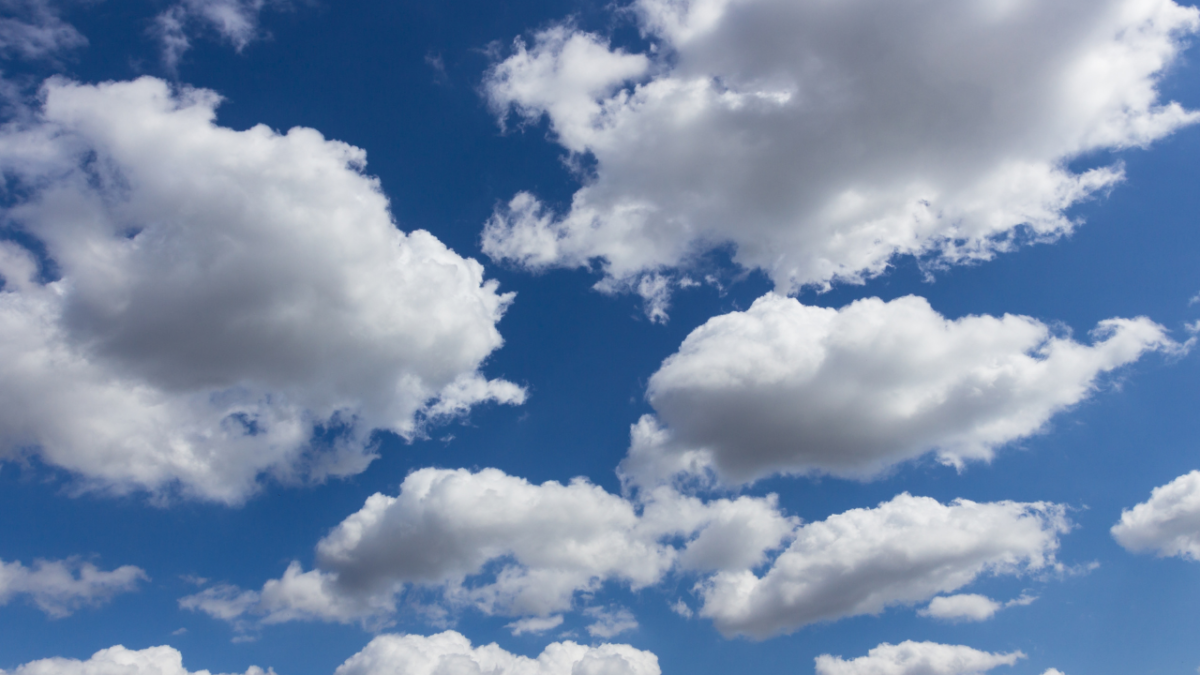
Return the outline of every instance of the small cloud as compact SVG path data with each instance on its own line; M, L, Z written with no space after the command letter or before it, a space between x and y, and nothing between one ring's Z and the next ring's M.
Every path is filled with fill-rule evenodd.
M681 599L677 599L676 602L670 605L671 610L682 617L690 619L693 615L693 610Z
M595 622L588 626L586 630L593 637L608 639L625 632L637 629L639 625L632 613L627 609L621 608L611 611L598 607L594 607L584 610L585 614L595 619Z
M200 586L204 586L208 584L210 580L207 578L195 575L185 574L178 577L183 581L191 585Z
M531 617L519 620L505 625L515 637L524 633L539 634L552 629L556 628L562 624L564 619L562 615L556 615L547 617Z
M433 52L428 52L423 60L434 72L434 83L441 85L450 85L450 80L443 59L441 55Z
M1190 299L1188 304L1189 306L1194 305L1200 303L1200 293L1198 293Z
M180 636L185 634L188 632L186 627L182 627L170 633L173 636Z

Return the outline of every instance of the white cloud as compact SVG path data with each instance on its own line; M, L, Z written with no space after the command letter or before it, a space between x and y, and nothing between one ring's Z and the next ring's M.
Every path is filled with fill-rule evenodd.
M539 634L558 627L563 624L564 618L561 614L547 617L530 617L518 620L505 625L515 637L526 633Z
M768 293L746 311L717 316L692 332L649 380L647 397L658 413L634 426L631 452L620 468L626 480L648 485L678 472L701 472L710 466L726 481L744 482L775 473L820 473L870 479L897 464L935 451L941 461L961 467L968 460L989 461L997 447L1041 431L1052 416L1092 395L1100 375L1137 360L1146 351L1180 352L1188 348L1169 339L1162 327L1144 318L1105 320L1093 332L1093 345L1054 335L1047 325L1024 316L943 318L924 299L910 295L887 302L874 298L860 300L837 310L803 305L794 299Z
M1024 594L1003 604L983 595L973 594L959 594L950 596L940 596L932 600L926 608L918 611L918 615L951 621L982 621L990 619L997 612L1008 607L1029 605L1036 601L1037 597Z
M838 656L822 655L816 658L816 675L979 675L1001 665L1013 665L1016 661L1026 657L1021 651L1006 653L990 653L959 645L946 645L930 642L905 641L897 645L884 643L870 650L868 655L847 661Z
M365 152L299 126L282 135L260 125L240 132L214 124L217 94L146 79L86 86L56 79L46 83L44 108L36 119L0 129L0 170L33 193L5 214L42 243L61 279L43 282L34 256L9 241L0 246L0 460L30 452L79 476L83 487L165 494L172 492L234 504L258 489L261 474L289 481L359 473L373 458L371 431L382 428L413 439L426 423L463 412L481 401L521 403L526 392L509 382L484 379L477 369L502 342L495 325L514 296L500 293L476 261L460 257L426 231L397 231L377 180L364 174ZM312 443L315 429L332 432Z
M301 619L380 622L395 611L398 596L407 589L434 591L446 607L472 606L488 614L547 617L573 608L578 594L594 591L609 580L637 589L657 583L673 568L700 572L751 567L766 561L767 551L780 547L798 523L779 512L775 496L703 501L663 488L647 493L639 504L614 495L580 478L565 485L552 481L536 485L491 468L479 471L424 469L407 476L397 497L373 494L361 510L345 519L317 544L317 568L306 572L294 561L280 579L268 581L260 593L220 584L180 600L183 607L202 611L240 627L256 616L266 624ZM619 612L608 623L601 609L596 630L613 630L626 624Z
M608 639L625 632L636 630L640 626L631 611L625 608L610 610L600 607L589 607L583 613L594 620L586 629L590 636Z
M260 12L269 4L268 0L180 0L155 17L153 31L162 43L163 62L171 69L176 68L183 54L191 48L190 34L197 26L213 31L231 44L239 53L251 42L260 37L258 23Z
M87 45L87 40L74 27L62 20L53 4L48 0L0 0L0 7L8 16L0 18L0 55L20 57L26 59L52 59L65 51Z
M1152 490L1150 499L1122 512L1120 521L1111 528L1111 533L1120 545L1132 552L1143 552L1154 551L1160 556L1176 556L1200 562L1200 471L1193 471Z
M55 618L66 617L82 607L102 605L117 595L137 590L138 583L149 579L142 569L128 565L109 571L100 570L94 564L74 559L52 561L36 560L31 568L16 561L9 563L0 560L0 605L6 604L14 598L23 596L48 615Z
M0 670L0 675L211 675L207 670L189 671L183 666L181 653L170 646L158 646L134 651L118 645L97 652L87 661L62 658L49 658L23 664L10 671ZM264 671L256 666L251 666L244 675L273 675L273 670Z
M584 266L599 260L606 275L601 288L636 290L641 277L685 267L703 252L732 243L738 264L766 271L781 292L878 275L896 254L928 255L937 264L990 257L1024 239L1049 240L1075 228L1066 209L1122 180L1120 163L1075 174L1066 167L1072 158L1102 150L1144 146L1199 118L1175 103L1160 103L1156 83L1200 25L1199 11L1164 0L1066 0L1054 3L941 0L916 4L876 0L848 3L778 0L637 0L631 5L655 50L645 55L612 50L602 38L565 25L545 29L494 66L484 79L485 96L502 121L511 112L524 121L547 116L555 139L575 159L588 154L596 161L565 215L552 213L529 193L520 193L493 215L482 237L488 255L532 268Z
M932 499L903 494L872 509L854 509L798 528L792 543L761 577L749 570L720 572L699 586L704 603L698 614L713 619L717 628L727 636L740 634L759 639L789 632L811 623L859 615L877 615L890 606L916 603L966 586L981 575L1015 575L1054 567L1059 536L1070 528L1061 505L1007 502L977 503L960 499L945 506Z
M373 639L364 649L341 665L333 675L439 675L481 673L492 675L660 675L657 657L652 653L624 645L610 644L588 647L568 641L552 643L535 659L512 654L493 644L473 648L467 638L453 630L431 636L407 635L382 635Z

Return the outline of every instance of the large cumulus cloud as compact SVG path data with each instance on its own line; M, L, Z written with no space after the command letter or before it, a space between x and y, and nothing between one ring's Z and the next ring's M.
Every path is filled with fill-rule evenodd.
M651 314L661 316L663 272L685 265L707 249L732 244L737 263L766 271L782 293L838 280L858 281L883 271L895 254L929 255L938 263L987 258L1024 238L1051 239L1074 228L1066 209L1122 180L1120 163L1075 173L1069 161L1093 152L1143 146L1198 118L1195 113L1159 100L1156 84L1200 24L1198 10L1166 0L1068 0L1054 3L941 0L930 2L779 0L635 0L630 7L654 49L642 55L611 48L602 37L565 25L543 30L488 71L485 92L500 118L548 119L555 139L573 156L595 159L566 213L554 213L528 192L495 211L483 234L484 249L493 257L533 268L602 264L605 288L631 287L649 298Z
M412 439L429 420L462 413L480 401L522 402L524 390L503 380L486 380L477 369L502 342L495 325L512 298L484 279L481 265L454 253L426 231L397 231L377 181L363 173L365 152L301 127L282 135L261 125L240 132L214 124L217 94L146 79L86 86L58 79L46 83L42 109L0 130L0 165L11 184L5 218L43 247L44 259L11 241L0 242L0 459L32 453L83 478L81 484L115 491L175 489L205 499L236 503L254 491L264 472L286 480L359 472L371 460L371 430L386 429ZM325 431L322 443L311 443L315 431Z
M710 467L726 480L740 483L774 473L820 473L859 478L871 477L896 464L934 451L946 463L962 466L968 460L989 460L997 447L1040 431L1053 416L1095 392L1098 376L1134 361L1147 351L1181 352L1187 347L1170 340L1162 327L1145 318L1105 320L1095 329L1091 346L1054 333L1046 324L1025 316L970 316L948 321L921 298L909 295L888 302L869 297L836 310L805 305L794 299L768 293L747 310L715 317L691 333L650 379L647 396L657 413L634 426L632 448L621 468L628 480L649 485L679 471L693 472Z

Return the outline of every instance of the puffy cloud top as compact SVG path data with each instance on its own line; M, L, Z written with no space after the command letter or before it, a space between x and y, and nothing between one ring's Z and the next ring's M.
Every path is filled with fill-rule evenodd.
M589 647L569 641L550 643L536 659L512 654L493 644L473 648L467 638L453 630L431 636L407 635L384 635L374 638L363 650L346 661L335 671L335 675L469 675L484 673L491 675L660 675L657 657L649 652L636 649L627 645L605 644Z
M938 594L955 591L984 574L1016 574L1053 567L1059 536L1070 528L1061 507L1053 504L1004 502L978 503L960 499L946 506L932 499L903 494L872 509L856 509L799 527L792 543L761 577L750 570L719 572L701 587L704 602L700 615L712 618L723 635L741 634L760 639L793 631L809 623L865 614L879 614L890 605L918 603Z
M546 115L557 141L573 155L591 154L596 167L563 215L549 212L532 194L519 193L488 222L482 241L487 254L533 268L585 265L598 258L607 275L603 288L631 287L661 305L660 289L640 283L713 248L732 243L738 263L767 272L782 292L838 280L857 281L882 272L895 254L930 255L942 262L987 258L1023 237L1050 239L1075 227L1065 210L1122 179L1120 164L1075 174L1065 166L1072 158L1094 151L1145 145L1198 118L1175 103L1160 103L1155 83L1200 24L1199 10L1166 0L1068 0L1053 3L944 0L917 3L870 0L832 3L815 0L636 0L632 7L657 51L645 56L611 49L601 37L562 26L544 30L490 70L483 85L493 109L530 120Z
M118 645L97 652L86 661L62 658L49 658L24 664L11 671L0 670L0 675L211 675L207 670L189 671L183 666L181 653L170 646L152 647L134 651ZM265 671L252 665L244 675L273 675L273 671Z
M838 309L807 306L783 296L768 293L746 311L717 316L692 332L651 378L646 395L658 414L635 427L633 447L621 470L634 482L650 483L673 472L711 465L725 479L744 482L774 473L821 473L861 478L874 476L895 464L934 451L943 462L959 466L970 460L990 460L996 447L1040 431L1054 415L1093 393L1099 375L1136 360L1146 351L1178 351L1185 348L1167 338L1164 328L1144 318L1101 321L1089 346L1052 333L1047 325L1026 316L969 316L951 321L939 315L923 298L908 296L887 302L871 297Z
M816 658L816 675L979 675L1001 665L1011 665L1026 656L1020 651L1005 653L990 653L959 645L947 645L930 642L906 641L897 645L884 643L870 650L867 656L856 658L848 661L836 656L822 655Z
M282 135L260 125L240 132L214 124L217 94L144 79L91 86L53 79L44 87L45 107L30 123L11 123L0 131L0 168L30 192L5 214L45 245L47 267L10 241L0 247L0 459L35 448L43 460L78 473L88 485L119 491L142 489L160 493L177 485L189 496L235 503L254 491L263 472L287 479L356 473L369 463L371 430L386 429L410 438L421 433L422 421L461 413L480 401L522 402L525 391L508 382L483 379L477 368L503 342L495 326L512 298L484 279L481 265L454 253L426 231L397 231L377 180L364 175L365 152L301 127ZM309 441L318 426L337 432L330 448L313 448Z
M1122 512L1120 521L1111 528L1111 533L1120 545L1133 552L1155 551L1159 556L1176 556L1200 562L1200 471L1193 471L1152 490L1150 499Z

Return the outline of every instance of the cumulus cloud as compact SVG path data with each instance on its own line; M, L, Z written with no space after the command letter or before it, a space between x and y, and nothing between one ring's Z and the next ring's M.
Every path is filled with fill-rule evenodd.
M53 59L66 51L84 46L88 41L75 28L61 19L55 6L48 0L0 0L0 9L8 16L0 17L0 55L28 59Z
M761 577L751 570L721 571L698 586L704 602L698 614L712 619L724 636L743 635L759 639L793 631L807 624L859 615L877 615L889 606L919 603L939 594L953 592L985 574L1016 575L1055 567L1059 537L1071 527L1060 505L1007 502L979 503L959 499L945 506L933 499L902 494L872 509L855 509L797 528L793 541Z
M525 633L539 634L558 627L563 624L564 618L561 614L547 617L529 617L515 621L506 625L514 636L518 636Z
M824 655L816 657L816 675L979 675L1001 665L1013 665L1016 661L1026 657L1021 651L1006 653L990 653L959 645L947 645L930 642L905 641L897 645L884 643L870 650L867 655L847 661L838 656Z
M118 594L136 591L139 582L149 580L144 571L137 567L128 565L109 571L100 570L94 564L74 559L52 561L37 559L30 568L17 561L9 563L0 560L0 606L17 597L24 597L48 615L55 618L66 617L82 607L103 605Z
M0 675L211 675L207 670L189 671L183 666L181 653L170 646L152 647L134 651L118 645L96 652L86 661L62 658L49 658L23 664L11 671L0 670ZM273 670L264 671L256 666L251 666L244 675L273 675Z
M469 640L457 632L448 631L431 636L405 635L382 635L375 638L360 652L349 659L336 670L334 675L439 675L451 673L487 673L491 675L661 675L657 657L653 654L627 645L605 644L589 647L568 641L552 643L535 659L512 654L493 644L473 648Z
M813 307L780 295L767 294L745 311L714 317L691 333L650 379L646 396L657 412L634 426L631 452L620 468L626 480L648 485L679 472L702 472L712 467L722 479L740 483L776 473L818 474L870 479L896 464L934 452L942 462L961 467L969 460L989 461L999 446L1041 431L1052 416L1092 395L1100 375L1135 361L1146 351L1180 353L1188 347L1169 340L1164 329L1146 318L1105 320L1095 328L1090 346L1056 334L1042 322L1025 316L970 316L948 321L920 297L908 296L885 302L877 298L859 300L840 309Z
M1161 557L1175 556L1200 562L1200 471L1193 471L1152 490L1150 499L1122 512L1120 521L1111 528L1112 535L1120 545L1132 552L1154 552Z
M407 476L398 496L372 495L361 510L347 518L317 544L317 568L306 571L294 561L281 578L268 581L260 592L218 584L181 600L181 605L236 624L257 617L266 624L305 618L344 622L385 620L396 608L397 597L406 590L434 590L449 607L472 606L488 614L546 617L572 609L578 593L595 591L608 580L638 589L657 583L673 568L701 572L758 565L791 534L798 521L779 512L774 496L702 501L662 487L637 504L578 478L565 485L551 480L538 486L491 468L479 471L424 469ZM591 609L596 634L614 635L637 625L628 612ZM513 624L514 629L530 630L535 624Z
M54 79L45 84L43 108L34 119L0 128L0 169L18 190L4 216L44 245L44 261L9 240L0 246L0 460L34 452L44 462L76 473L83 487L125 492L138 489L236 503L255 491L263 474L288 481L358 473L372 460L372 430L388 430L410 439L422 435L424 427L486 401L521 403L525 390L504 380L486 380L478 369L503 342L495 326L514 296L500 293L476 261L459 256L426 231L397 231L377 180L364 174L365 152L301 127L282 134L261 125L239 132L214 123L219 97L211 91L171 87L155 78L90 86Z
M191 35L197 28L213 31L240 52L251 42L260 37L258 22L261 11L270 4L269 0L180 0L169 7L155 18L153 32L161 41L163 62L170 69L176 68L184 53L191 48Z
M983 621L989 619L1002 609L1013 606L1021 606L1028 605L1035 601L1037 597L1025 595L1005 603L1001 603L982 595L974 594L958 594L949 596L941 596L933 599L927 607L917 612L921 615L943 620L956 621Z
M512 52L485 75L484 92L500 118L548 119L554 138L573 158L595 158L566 213L555 213L526 191L497 209L482 235L488 255L530 268L587 266L598 260L605 274L600 288L639 290L639 279L685 266L708 250L732 244L737 263L766 272L782 293L838 281L857 282L882 272L895 255L927 256L934 265L988 258L1024 239L1050 240L1076 227L1066 209L1122 180L1121 164L1073 173L1067 162L1083 154L1146 145L1199 118L1176 103L1161 103L1155 86L1200 24L1200 11L1165 0L1070 0L1052 3L942 0L914 4L877 0L840 3L776 0L635 0L630 6L654 49L642 55L611 48L602 37L563 24L515 42Z

